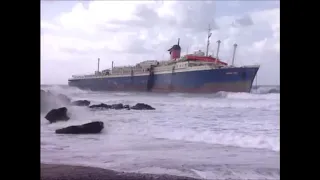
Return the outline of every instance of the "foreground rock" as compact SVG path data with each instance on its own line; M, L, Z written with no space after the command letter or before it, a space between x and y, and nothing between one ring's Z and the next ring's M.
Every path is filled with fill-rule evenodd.
M136 105L131 107L130 109L139 110L154 110L156 109L147 104L141 103L137 103Z
M78 106L89 106L91 102L87 100L78 100L73 102L72 101L71 105Z
M41 175L40 180L130 180L186 180L196 180L198 179L187 177L170 175L162 174L151 174L131 173L119 172L111 170L99 168L91 167L77 166L65 165L45 164L41 163Z
M57 134L97 134L101 132L101 131L104 127L104 123L100 121L94 121L96 122L92 122L81 125L75 126L70 126L65 128L59 129L54 132Z
M67 108L65 107L61 107L63 108L53 109L47 113L48 114L44 117L51 123L53 123L59 121L66 121L70 119L67 114Z

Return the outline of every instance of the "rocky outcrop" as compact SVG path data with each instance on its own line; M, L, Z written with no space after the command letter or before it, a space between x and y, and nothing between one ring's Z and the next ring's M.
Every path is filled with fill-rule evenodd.
M121 103L117 104L113 104L111 105L111 109L117 109L115 110L124 109L124 105Z
M134 106L130 107L130 109L139 110L154 110L156 109L147 104L142 103L138 103Z
M94 109L101 109L99 110L108 109L116 109L114 110L126 109L130 106L128 105L123 105L122 103L107 105L109 104L100 103L102 104L93 105L89 106L89 108Z
M54 132L57 134L97 134L101 132L104 127L104 123L100 121L94 121L96 122L92 122L76 126L69 126L65 128L59 129Z
M280 89L271 89L267 92L270 93L280 93Z
M45 117L50 123L53 123L59 121L66 121L70 119L67 114L67 109L66 107L62 107L57 109L51 109L53 110L49 111Z
M87 100L78 100L73 102L72 101L71 105L78 106L89 106L91 102Z
M123 105L122 103L116 104L107 105L109 104L100 103L102 104L98 104L89 106L89 108L97 110L99 109L100 110L109 109L113 109L117 110L124 109L131 110L129 109L140 110L154 110L156 109L147 104L142 103L138 103L134 106L130 107L129 105Z
M108 104L100 103L102 104L98 104L89 106L89 108L94 109L110 109L111 107L111 105L106 105Z

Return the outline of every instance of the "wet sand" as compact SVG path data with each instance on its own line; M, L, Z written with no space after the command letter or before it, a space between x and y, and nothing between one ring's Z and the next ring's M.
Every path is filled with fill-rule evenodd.
M163 175L157 174L149 174L133 173L129 173L119 172L111 170L93 167L75 166L67 165L51 164L47 164L41 163L41 180L198 180L193 178L178 176L169 175L161 174Z

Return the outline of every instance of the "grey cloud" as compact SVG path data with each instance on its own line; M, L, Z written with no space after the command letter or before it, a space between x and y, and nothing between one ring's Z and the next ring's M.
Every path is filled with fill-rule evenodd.
M208 24L210 24L212 29L214 30L219 28L217 23L214 21L215 15L215 7L214 3L210 2L178 2L176 10L177 12L177 17L160 18L154 10L149 8L147 5L141 5L136 9L135 15L139 18L138 20L124 21L113 21L108 23L117 27L107 27L107 25L101 25L99 29L106 31L117 31L123 29L130 29L134 27L144 28L148 28L157 27L159 30L162 27L180 28L184 29L189 32L194 33L199 32L203 32L207 31ZM201 13L198 12L201 8Z
M181 15L186 17L179 23L182 28L186 28L194 30L191 32L202 32L207 30L208 24L210 24L212 28L213 29L217 29L219 28L216 22L214 21L215 17L215 3L213 2L200 2L196 1L198 2L179 2L179 6L180 6L179 10Z
M233 27L242 27L254 25L254 23L252 19L249 15L247 15L236 19L235 20L232 24Z
M145 42L143 40L139 39L134 39L136 40L132 41L131 42L125 51L132 54L140 54L148 52L149 49L144 46L145 44Z

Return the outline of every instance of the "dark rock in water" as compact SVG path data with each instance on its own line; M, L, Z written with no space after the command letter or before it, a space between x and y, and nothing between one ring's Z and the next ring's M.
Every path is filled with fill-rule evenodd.
M100 103L102 104L93 105L89 106L89 108L96 109L98 108L103 109L107 109L111 108L111 105L106 105L108 104Z
M270 93L280 93L280 90L276 89L271 89L267 92Z
M113 104L111 105L111 109L116 109L117 110L125 108L124 107L122 103L118 103L120 104Z
M96 122L92 122L77 126L70 126L65 128L59 129L58 129L54 132L57 134L96 134L101 132L101 131L104 127L104 123L100 121L94 121Z
M137 103L136 105L131 107L130 109L139 110L154 110L156 109L147 104L141 103Z
M89 108L94 109L102 109L100 110L107 109L113 109L117 110L124 109L128 109L128 110L130 109L129 105L123 105L122 103L109 105L102 103L101 104L93 105L89 106Z
M77 106L89 106L91 102L87 100L78 100L73 102L70 104Z
M129 109L142 110L155 110L155 108L154 108L149 105L142 103L138 103L134 106L130 107L129 105L123 105L122 103L109 105L102 103L101 104L93 105L89 106L89 108L94 109L101 109L99 110L108 109L113 109L117 110L124 109L131 110Z
M63 108L53 109L49 112L47 114L45 117L50 123L53 123L59 121L66 121L70 119L67 114L67 108L65 107L61 107Z

